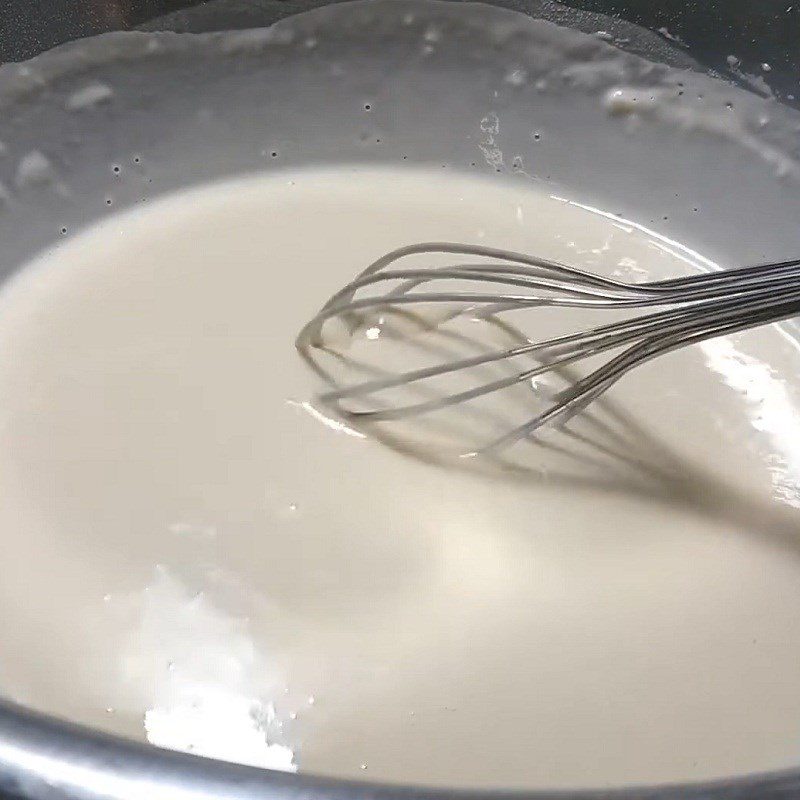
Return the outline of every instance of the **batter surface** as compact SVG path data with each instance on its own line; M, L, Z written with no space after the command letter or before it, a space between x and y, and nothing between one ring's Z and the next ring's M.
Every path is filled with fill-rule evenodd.
M651 363L624 380L607 396L599 445L574 443L571 458L538 454L512 473L438 464L347 429L312 405L317 382L294 351L294 334L326 298L385 250L420 240L453 240L528 251L629 279L659 278L714 266L679 244L570 198L552 196L523 178L498 182L442 171L344 169L250 178L202 188L144 206L60 243L5 286L0 299L0 519L5 566L0 584L0 682L4 693L36 708L156 744L259 765L352 777L471 786L556 787L695 779L790 766L800 751L800 351L792 324L708 343Z

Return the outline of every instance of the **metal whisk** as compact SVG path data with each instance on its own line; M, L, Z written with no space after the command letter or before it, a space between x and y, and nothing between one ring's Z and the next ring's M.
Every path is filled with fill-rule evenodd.
M367 421L397 420L459 404L605 353L603 363L556 395L549 407L485 448L503 447L528 436L541 427L562 422L589 405L632 369L654 358L704 340L785 319L800 313L800 259L644 283L629 283L608 278L542 258L487 247L446 243L426 243L400 248L378 259L329 299L316 316L304 326L297 339L297 348L307 356L312 348L326 349L324 325L335 316L351 323L368 315L392 310L401 312L426 303L446 309L437 319L439 325L463 315L486 318L521 309L560 307L618 310L654 308L647 313L539 341L525 341L515 346L395 374L385 375L327 391L318 399L345 419ZM532 366L494 380L422 401L364 408L376 394L521 356L532 358ZM464 263L401 267L400 260L437 254L474 258Z

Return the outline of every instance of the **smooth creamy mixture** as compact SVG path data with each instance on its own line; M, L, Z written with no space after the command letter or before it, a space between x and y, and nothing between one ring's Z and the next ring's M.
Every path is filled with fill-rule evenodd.
M4 693L37 708L160 745L281 769L409 782L526 787L569 786L697 779L793 765L800 756L800 351L792 323L705 344L652 363L623 380L578 428L569 453L526 446L515 470L496 470L464 462L457 468L365 436L328 417L312 402L319 383L294 351L294 335L325 299L375 257L396 246L426 239L477 242L540 254L636 281L715 267L687 248L573 198L555 197L521 176L494 181L441 171L343 169L249 178L157 201L60 243L6 286L0 298L0 513L5 567L0 585L0 677Z

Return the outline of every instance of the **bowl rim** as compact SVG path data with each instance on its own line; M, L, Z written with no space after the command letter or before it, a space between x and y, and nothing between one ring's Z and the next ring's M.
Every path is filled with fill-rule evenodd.
M313 774L296 774L225 762L188 753L166 750L92 729L31 710L6 700L0 700L0 796L15 800L139 800L143 798L179 800L253 800L258 797L279 800L489 800L727 800L774 800L800 797L800 767L701 782L626 786L618 788L529 790L451 788L336 779Z

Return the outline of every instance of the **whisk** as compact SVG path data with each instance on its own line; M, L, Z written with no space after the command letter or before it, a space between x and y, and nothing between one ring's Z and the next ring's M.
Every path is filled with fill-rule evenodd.
M327 301L297 336L297 348L307 356L312 348L327 349L324 325L337 316L352 326L366 314L409 310L420 304L437 305L445 311L436 318L438 325L461 316L490 318L511 311L551 307L621 310L648 308L648 313L537 341L525 340L518 345L441 363L333 388L318 399L345 420L377 422L402 419L457 405L579 362L605 354L604 362L554 396L549 406L483 449L506 447L544 427L561 423L588 406L631 370L661 355L708 339L783 320L800 313L800 259L634 284L609 278L543 258L488 247L438 242L401 247L375 261ZM388 405L373 400L377 394L521 356L532 358L533 365L500 378L418 402ZM462 264L401 266L409 256L463 257Z

